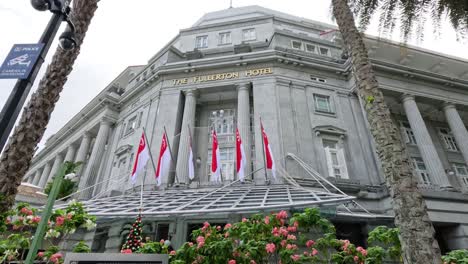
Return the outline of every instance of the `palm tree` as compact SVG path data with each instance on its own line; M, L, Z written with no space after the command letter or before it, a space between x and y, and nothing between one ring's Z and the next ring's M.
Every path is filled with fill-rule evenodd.
M333 14L342 36L344 44L351 58L353 72L357 89L357 93L364 105L371 133L376 144L376 151L381 162L386 182L393 199L393 209L395 216L395 224L399 229L404 263L441 263L440 249L437 242L434 238L434 229L428 215L425 201L417 186L417 182L413 175L408 152L397 127L392 120L390 112L378 83L374 72L361 34L355 25L353 14L346 0L332 0Z
M37 91L33 93L30 100L24 109L20 120L8 142L0 158L0 222L2 217L13 204L17 192L17 188L21 183L23 177L29 168L37 145L40 141L43 135L50 118L52 112L69 75L73 68L73 64L80 53L80 47L96 10L98 0L73 0L71 19L76 28L76 48L70 51L57 48L51 62L48 66L45 74L39 83Z

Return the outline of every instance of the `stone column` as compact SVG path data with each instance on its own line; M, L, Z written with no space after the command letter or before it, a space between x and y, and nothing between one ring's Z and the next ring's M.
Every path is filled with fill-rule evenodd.
M74 145L70 145L67 149L66 155L65 156L64 161L73 161L74 159L75 154L76 150L76 147Z
M41 188L45 188L48 179L49 173L50 175L51 166L49 162L47 162L44 167L44 168L40 177L40 180L38 184L32 183L35 185L39 186ZM36 183L36 180L35 181Z
M237 125L246 157L246 165L244 173L247 179L251 179L254 178L250 175L251 171L251 147L250 143L251 139L250 116L249 88L250 84L248 83L243 83L238 86L238 98L237 115L238 113L237 120Z
M188 173L189 148L190 140L190 135L194 136L194 129L196 106L196 90L189 90L185 92L185 103L182 122L182 126L179 146L177 159L176 170L177 175L181 183L189 183L190 181Z
M75 159L75 163L80 162L81 162L81 165L76 173L78 178L78 182L80 182L81 175L83 171L84 163L85 163L87 154L89 150L90 145L92 138L91 134L89 132L85 132L82 139L77 153Z
M30 183L37 186L40 180L42 172L41 169L37 169L34 176L30 178L32 178L32 179L28 181Z
M47 182L52 181L52 179L58 171L61 166L63 163L63 155L58 153L55 159L51 170L49 174Z
M101 163L101 159L104 153L105 147L111 126L111 121L107 119L102 119L100 123L99 130L95 140L94 146L90 157L88 161L88 165L85 172L81 178L79 184L79 190L86 188L95 184L96 179ZM85 199L90 198L94 188L89 188L81 193L79 197Z
M417 143L418 148L429 174L430 178L434 181L433 183L438 185L441 187L449 187L451 186L449 182L443 166L439 156L438 155L435 147L428 131L426 125L418 108L414 96L410 95L403 95L402 98L403 105L411 128L415 136Z
M468 132L456 108L454 104L450 103L446 103L443 108L447 121L457 143L457 145L461 152L464 158L466 164L468 165Z

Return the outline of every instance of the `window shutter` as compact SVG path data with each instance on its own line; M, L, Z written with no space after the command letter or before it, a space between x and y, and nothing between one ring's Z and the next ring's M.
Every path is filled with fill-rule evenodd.
M328 172L329 177L335 177L333 166L333 163L330 150L329 147L325 147L324 149L325 151L327 164Z
M349 179L348 171L347 170L346 161L344 153L344 149L342 148L341 147L338 151L337 155L339 164L340 164L341 174L341 178L345 179Z

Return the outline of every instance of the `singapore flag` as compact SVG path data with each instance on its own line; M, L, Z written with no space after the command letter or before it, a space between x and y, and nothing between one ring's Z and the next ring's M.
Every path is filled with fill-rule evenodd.
M165 175L168 170L169 170L170 166L171 157L167 142L167 136L164 132L161 144L160 151L157 168L156 169L156 178L157 186L161 186L161 180L163 175Z
M146 144L146 141L144 131L141 136L137 153L131 176L131 180L132 184L136 183L137 174L141 171L142 171L149 159L149 153L148 148Z
M212 133L212 155L211 174L211 181L214 182L221 182L220 158L220 154L219 149L217 136L215 130L213 130Z
M245 172L244 172L246 164L246 157L242 143L240 135L238 129L236 129L236 170L238 177L238 179L242 182L244 181L245 177Z
M265 131L262 122L261 124L261 130L264 143L265 157L265 165L267 169L271 170L273 177L276 178L276 171L275 162L273 156L273 155L270 144L269 143L268 137Z

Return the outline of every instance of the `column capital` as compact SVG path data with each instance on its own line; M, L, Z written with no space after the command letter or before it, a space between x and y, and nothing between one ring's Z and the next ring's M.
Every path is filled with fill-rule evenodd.
M86 130L83 134L83 138L91 138L92 136L91 132L87 131Z
M194 97L198 95L198 90L196 89L187 89L189 90L184 90L183 92L185 96L194 96Z
M114 122L115 124L115 120L113 118L106 116L102 116L104 117L101 117L100 121L100 125L109 125L109 126L113 124Z
M400 96L402 102L405 102L409 100L415 101L415 96L410 94L403 94L402 96L401 94L401 98Z
M250 87L250 83L248 82L244 83L241 83L237 84L237 90L248 90Z
M456 105L454 103L445 101L445 103L444 101L442 107L444 111L450 109L456 109Z

